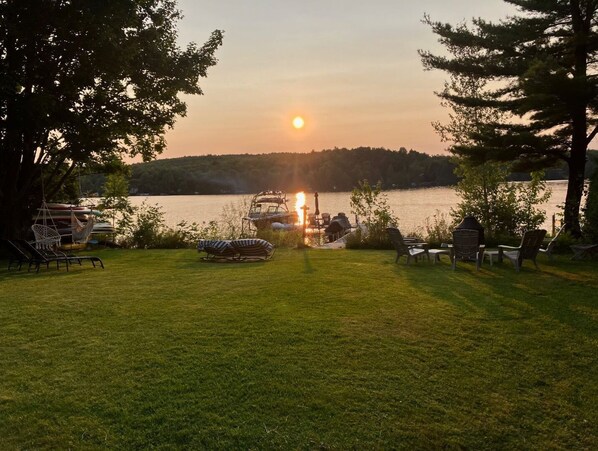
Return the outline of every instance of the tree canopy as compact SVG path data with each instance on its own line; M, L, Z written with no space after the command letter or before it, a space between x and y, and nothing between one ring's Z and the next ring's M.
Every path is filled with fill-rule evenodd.
M177 24L181 17L175 0L131 0L109 1L85 0L0 0L0 209L11 214L2 214L0 221L0 236L18 234L30 218L31 209L39 205L42 196L50 198L59 190L76 167L111 163L125 156L139 156L148 161L165 148L164 134L187 109L179 94L202 94L198 79L207 76L207 69L216 64L215 52L222 42L223 33L216 29L201 47L192 42L182 49L177 45Z
M518 13L495 24L479 18L468 24L453 25L425 19L449 53L440 56L427 51L420 52L425 69L442 69L454 76L465 75L483 80L484 94L472 96L446 89L438 94L444 100L465 106L494 109L498 114L481 123L471 131L467 142L455 144L450 150L474 162L493 160L515 162L515 168L526 170L554 165L558 161L565 161L569 170L569 182L565 208L565 221L569 230L576 234L580 232L579 216L588 146L598 132L598 0L504 0L518 8Z

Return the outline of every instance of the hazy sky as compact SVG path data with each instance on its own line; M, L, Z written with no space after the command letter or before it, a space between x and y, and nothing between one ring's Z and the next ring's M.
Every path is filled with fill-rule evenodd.
M438 49L436 38L421 21L426 12L434 19L455 23L477 16L496 20L513 11L501 0L370 0L297 0L178 0L185 17L179 24L180 43L185 46L190 40L202 45L214 29L225 30L224 44L217 53L219 62L201 83L205 96L185 97L188 104L188 116L178 120L174 130L167 132L168 150L159 158L168 158L189 155L319 151L326 148L367 146L394 149L404 147L430 153L443 153L446 145L440 141L429 123L447 117L433 91L441 89L446 73L423 71L417 49ZM297 114L305 119L305 128L294 130L291 121Z

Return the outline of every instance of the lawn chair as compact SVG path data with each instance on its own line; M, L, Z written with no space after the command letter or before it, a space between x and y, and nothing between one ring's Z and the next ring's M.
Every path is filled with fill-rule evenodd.
M410 264L411 258L414 258L416 262L419 255L426 255L429 261L429 256L426 243L413 242L406 244L399 230L393 227L390 227L385 229L397 253L395 263L398 263L399 258L404 255L406 256L407 264Z
M25 240L15 240L17 245L21 250L22 252L30 256L28 264L29 265L28 270L30 271L32 266L35 266L36 272L39 272L40 266L44 263L48 269L50 264L51 263L55 262L58 270L60 267L60 263L64 263L68 272L69 268L69 259L66 255L57 253L41 248L39 249Z
M233 248L236 252L239 261L251 261L268 260L272 258L275 250L274 245L263 239L240 239L236 240L232 240L230 243Z
M450 249L450 254L452 265L452 269L456 270L457 261L476 261L476 270L479 270L483 261L485 245L479 243L480 239L478 230L468 229L457 229L452 232L453 239L453 243Z
M203 239L198 242L197 248L198 252L206 251L207 255L201 259L207 261L234 261L236 256L236 250L231 245L230 240L203 240Z
M69 268L69 264L76 263L82 266L82 261L86 260L91 262L95 269L97 263L105 270L103 261L97 256L67 254L62 252L49 249L38 249L33 245L25 240L18 240L19 246L41 263L46 263L48 266L50 262L56 261L58 266L60 262L66 262L67 272ZM37 266L37 271L39 271L39 263Z
M546 247L547 248L541 248L540 247L539 252L548 256L551 262L553 258L552 254L553 250L556 245L557 240L559 236L564 229L565 228L565 224L563 224L563 225L549 242Z
M13 265L19 270L21 270L23 264L25 263L29 266L31 259L16 243L11 240L4 240L5 246L10 255L9 257L8 270L10 270Z
M35 240L35 247L39 249L56 249L60 246L61 240L61 236L56 229L42 224L33 224L31 228L34 234Z
M536 262L536 257L539 252L540 247L546 234L546 230L532 230L524 233L520 246L516 247L503 245L498 245L498 261L502 263L503 257L507 257L514 265L517 272L520 270L523 260L527 259L532 260L538 270L538 266Z
M574 254L571 260L581 260L586 258L590 258L592 259L596 256L598 256L598 244L579 244L575 245L571 245L570 247Z

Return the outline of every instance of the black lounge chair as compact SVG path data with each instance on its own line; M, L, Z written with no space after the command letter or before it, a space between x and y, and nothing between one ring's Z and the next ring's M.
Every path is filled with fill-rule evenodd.
M65 255L60 255L52 251L40 249L37 248L25 240L20 239L13 242L22 253L28 257L28 270L30 271L33 266L36 270L36 272L39 272L40 267L43 263L49 269L50 264L55 262L58 270L60 267L60 263L64 263L68 272L69 258Z
M9 256L8 270L10 270L13 266L19 270L21 270L22 266L24 263L29 266L31 262L31 257L24 252L14 241L10 240L4 240L5 246L10 255Z
M96 256L82 255L66 254L62 252L45 249L39 249L27 241L25 240L18 240L19 246L32 256L33 259L39 262L36 267L37 271L39 271L39 263L45 263L48 267L50 262L56 261L58 266L60 262L64 262L68 272L69 264L76 263L82 266L82 261L86 260L91 262L95 269L97 262L104 270L104 265L102 260Z

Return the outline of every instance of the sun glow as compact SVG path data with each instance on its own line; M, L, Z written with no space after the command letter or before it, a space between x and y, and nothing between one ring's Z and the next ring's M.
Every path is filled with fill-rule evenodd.
M292 124L295 129L300 129L304 127L305 123L304 119L302 117L298 116L293 119Z
M295 211L297 212L299 219L299 224L303 224L304 215L304 211L303 208L305 205L306 201L306 197L304 192L299 192L295 195L296 199L295 206Z

